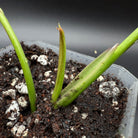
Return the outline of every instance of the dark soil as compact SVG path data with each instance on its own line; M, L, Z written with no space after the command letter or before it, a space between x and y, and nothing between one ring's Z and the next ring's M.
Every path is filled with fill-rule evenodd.
M37 110L31 114L29 106L28 95L19 93L15 86L21 82L25 82L23 74L21 72L21 68L19 62L15 53L5 54L0 59L0 138L15 137L28 137L41 138L39 137L52 138L56 137L65 138L103 138L120 137L116 134L119 126L123 117L124 111L125 111L128 93L127 89L123 87L123 84L118 79L111 76L112 75L103 76L104 80L96 81L79 96L72 104L65 108L61 108L54 110L52 105L50 101L51 99L51 94L54 88L55 84L57 70L58 56L51 50L44 50L35 45L30 47L26 46L22 43L23 48L28 59L32 74L36 90L37 96ZM68 61L66 65L66 73L63 88L85 67L85 65L72 61ZM108 97L104 96L99 90L99 85L103 82L108 82L110 81L114 81L121 92L116 96L112 96ZM19 115L15 114L16 119L12 120L9 119L13 111L5 113L12 101L15 101L22 96L27 100L27 106L23 107L19 106ZM30 59L32 55L48 55L48 65L42 65L34 59ZM10 95L7 96L2 93L10 89L14 89L16 94L15 98ZM16 84L12 84L14 78L19 78L15 83ZM43 75L47 71L51 71L49 75ZM11 121L10 125L6 124ZM115 103L112 101L118 101Z

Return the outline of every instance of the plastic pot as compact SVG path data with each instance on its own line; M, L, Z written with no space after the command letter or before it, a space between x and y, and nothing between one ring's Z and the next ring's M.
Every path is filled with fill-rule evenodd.
M113 75L114 76L115 76L123 82L124 86L128 88L129 92L128 100L126 110L124 116L124 117L118 131L118 133L127 138L132 138L133 136L133 130L135 115L137 101L138 87L138 79L123 67L122 67L118 65L114 64L109 68L108 68L104 74L108 74L108 73ZM74 60L81 63L88 64L93 60L94 60L94 58L89 56L85 55L75 52L68 50L67 51L67 60ZM51 45L43 42L37 41L29 41L24 43L29 46L35 44L45 49L49 48L51 49L58 54L58 47L56 46ZM13 47L11 46L9 46L5 48L7 49L1 49L0 52L0 56L2 56L2 54L11 51L9 50L13 50Z

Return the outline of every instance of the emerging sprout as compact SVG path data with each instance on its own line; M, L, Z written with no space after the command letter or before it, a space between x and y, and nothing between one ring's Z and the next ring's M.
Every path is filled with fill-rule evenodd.
M57 100L61 92L63 84L64 78L65 69L66 59L66 44L65 39L64 32L60 25L58 23L58 28L57 28L59 31L60 35L59 50L59 56L58 65L58 69L56 81L55 87L52 95L52 101L54 104Z

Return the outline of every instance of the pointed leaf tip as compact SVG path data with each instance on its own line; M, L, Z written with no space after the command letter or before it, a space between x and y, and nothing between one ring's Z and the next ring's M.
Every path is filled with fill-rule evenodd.
M60 32L64 31L63 30L59 22L58 25L57 30Z
M112 48L112 49L116 49L119 45L119 43L116 43Z
M0 13L4 14L3 13L3 11L0 7Z

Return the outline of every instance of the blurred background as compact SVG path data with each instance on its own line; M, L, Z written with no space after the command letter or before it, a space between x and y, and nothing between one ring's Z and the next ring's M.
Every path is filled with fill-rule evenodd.
M123 0L101 0L96 1L84 0L26 0L0 0L0 6L4 11L16 34L20 41L39 40L58 46L59 40L58 32L56 28L58 22L60 23L65 32L66 38L67 48L71 50L77 51L95 57L99 55L103 50L123 41L138 25L138 1L136 0L131 1ZM136 42L134 46L131 48L122 56L115 63L121 65L126 68L133 74L138 78L138 63L136 62L138 58L138 42ZM10 44L11 44L4 30L0 24L0 48L5 47ZM134 138L138 138L138 109L137 112L134 129ZM95 55L95 49L98 52Z

